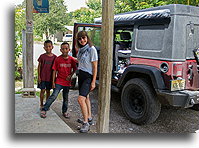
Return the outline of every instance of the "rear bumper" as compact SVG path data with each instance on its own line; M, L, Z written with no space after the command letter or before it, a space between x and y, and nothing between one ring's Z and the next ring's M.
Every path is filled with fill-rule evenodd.
M182 107L186 108L191 107L195 104L199 104L199 91L194 91L186 90L173 92L161 90L157 92L158 95L164 97L170 105L178 107Z

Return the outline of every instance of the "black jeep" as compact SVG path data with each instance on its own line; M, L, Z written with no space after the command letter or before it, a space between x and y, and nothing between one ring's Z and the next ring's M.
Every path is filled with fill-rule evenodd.
M173 106L187 108L191 107L199 111L199 62L198 58L199 54L199 7L171 4L173 5L168 5L131 12L115 15L114 20L114 41L113 58L112 81L112 90L121 93L121 102L124 113L133 123L140 124L146 124L154 122L159 116L161 108L161 104L169 104ZM95 20L95 24L75 24L73 37L75 37L76 33L81 30L87 31L99 54L100 50L101 18ZM75 38L73 38L73 56L76 56L75 43Z

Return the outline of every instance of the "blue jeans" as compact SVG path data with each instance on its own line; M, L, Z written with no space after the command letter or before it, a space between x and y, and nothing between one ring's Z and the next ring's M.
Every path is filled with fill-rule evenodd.
M44 105L45 106L41 109L44 111L47 111L51 105L56 99L61 89L63 89L63 98L62 113L63 113L67 112L68 106L68 98L69 88L71 87L67 86L63 86L58 84L55 84L55 89L54 87L53 92L51 96L49 97Z

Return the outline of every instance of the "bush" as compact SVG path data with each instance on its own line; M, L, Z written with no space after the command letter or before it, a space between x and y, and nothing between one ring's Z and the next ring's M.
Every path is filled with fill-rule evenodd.
M22 72L18 70L20 70L22 66L22 63L18 62L22 60L20 60L20 56L22 55L22 46L21 41L19 35L18 36L16 32L15 37L15 50L14 48L15 52L15 80L18 79L18 80L22 78Z
M20 73L17 71L15 71L15 80L19 80L20 78Z

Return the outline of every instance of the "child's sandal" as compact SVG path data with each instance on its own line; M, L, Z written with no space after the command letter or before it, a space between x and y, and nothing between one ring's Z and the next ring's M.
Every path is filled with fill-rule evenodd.
M41 111L40 114L41 119L42 118L46 118L46 111Z
M70 118L70 117L69 113L63 113L63 116L66 118Z

